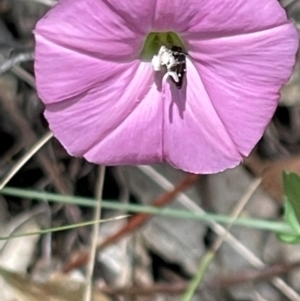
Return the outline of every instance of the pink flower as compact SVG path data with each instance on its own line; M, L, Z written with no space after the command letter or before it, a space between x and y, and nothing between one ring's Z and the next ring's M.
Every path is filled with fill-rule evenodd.
M285 12L276 0L78 0L61 0L37 25L35 32L36 42L36 59L35 64L38 92L46 107L45 115L53 132L71 155L84 157L91 162L108 165L147 164L166 161L177 168L196 173L212 173L236 166L252 149L261 137L277 106L280 88L290 78L298 45L298 34L292 23L288 21ZM178 54L171 50L172 46L182 47L187 72L183 63L178 63ZM177 75L181 76L182 84L180 89ZM162 56L157 55L162 48Z

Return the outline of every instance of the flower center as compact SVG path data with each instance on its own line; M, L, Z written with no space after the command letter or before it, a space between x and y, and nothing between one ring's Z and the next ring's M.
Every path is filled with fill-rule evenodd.
M168 32L153 32L149 33L146 39L140 55L140 58L144 61L151 61L154 55L157 55L161 47L161 46L165 46L166 48L171 49L172 46L176 46L181 47L184 52L186 52L186 50L182 41L178 35L175 33L170 31Z
M163 79L170 77L172 81L178 89L181 89L186 71L186 57L187 53L185 51L184 46L181 40L175 33L171 32L151 32L147 37L143 48L141 52L141 59L147 61L151 60L154 71L163 71L165 74Z

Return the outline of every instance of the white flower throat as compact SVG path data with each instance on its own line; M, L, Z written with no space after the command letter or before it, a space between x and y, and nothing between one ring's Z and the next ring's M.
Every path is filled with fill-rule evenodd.
M184 76L186 72L186 54L182 50L182 48L178 46L172 46L170 50L165 46L161 46L157 55L154 55L152 59L152 63L154 71L161 71L163 67L167 69L164 78L170 77L173 82L178 89L181 89L183 82Z

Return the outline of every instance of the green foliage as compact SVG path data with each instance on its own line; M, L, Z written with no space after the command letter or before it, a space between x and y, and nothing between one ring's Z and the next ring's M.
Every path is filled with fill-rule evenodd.
M278 233L277 235L280 240L286 243L300 244L300 178L297 174L293 173L283 172L283 184L285 196L285 202L284 209L285 211L284 216L284 220L288 223L295 233L296 234Z
M284 219L291 227L295 232L295 234L279 233L277 235L278 238L285 243L296 244L300 243L300 226L296 217L295 212L291 204L287 198L286 197L284 208L285 213L284 214Z
M300 177L295 173L290 173L284 172L283 175L283 183L285 195L288 201L291 205L294 211L296 219L297 219L298 223L300 223Z

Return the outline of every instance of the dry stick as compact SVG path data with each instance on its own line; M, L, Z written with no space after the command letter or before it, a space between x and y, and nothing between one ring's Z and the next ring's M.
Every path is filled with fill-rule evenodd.
M6 60L2 63L0 65L0 75L3 74L15 66L22 62L30 61L33 60L34 56L33 52L25 52L17 55L12 58Z
M34 88L35 88L35 80L33 75L32 75L21 67L19 66L11 66L11 72L24 81L29 85ZM3 62L5 58L0 52L0 63L4 63Z
M286 274L295 269L300 267L300 261L296 261L291 263L287 263L275 264L271 266L267 266L260 270L251 270L240 273L234 275L226 276L226 278L222 278L217 280L217 281L211 284L220 287L227 287L241 284L246 282L262 280L266 280L275 276Z
M16 106L14 100L2 95L2 99L4 99L4 106L10 114L10 116L14 121L23 137L25 137L28 139L24 139L24 143L27 148L30 148L32 143L38 140L27 121L20 112ZM38 161L40 162L44 170L49 176L57 190L62 194L70 194L73 192L71 190L65 182L67 182L60 175L60 171L57 166L58 165L53 164L43 152L37 154ZM14 66L10 71L28 84L34 88L35 88L35 81L34 77L20 66ZM78 222L80 221L80 213L77 207L72 205L67 205L65 208L69 216L71 216L71 220ZM3 61L3 57L0 53L0 61Z
M296 268L300 267L300 260L292 263L276 264L272 266L268 266L262 270L251 270L242 272L232 276L233 275L220 278L211 282L206 283L208 287L212 289L239 285L250 281L267 280L272 277L281 275L286 274L290 272ZM98 288L104 293L114 296L118 295L125 296L147 295L164 294L179 294L185 291L188 285L188 283L184 281L179 281L181 282L162 284L155 284L151 286L147 287L130 287L120 288L108 287L104 287ZM198 292L202 290L199 287L197 291Z
M59 0L29 0L29 1L38 3L43 4L47 6L51 6L55 5L58 1ZM22 1L27 1L28 3L28 0L24 0Z
M1 158L2 163L6 164L12 161L13 161L13 157L23 149L24 145L23 144L25 143L18 141L17 140L13 146L7 150Z
M263 297L257 290L254 290L255 296L255 300L258 301L269 301Z
M230 233L228 233L225 239L234 249L237 252L245 259L254 267L258 269L262 269L266 267L265 263L262 261L248 249ZM173 184L164 177L153 168L149 166L139 166L139 169L142 171L158 184L161 187L166 190L172 190ZM296 301L300 301L300 297L295 290L294 290L289 286L280 278L274 277L271 281L274 286L279 290L287 297L291 300ZM177 198L181 203L183 205L188 209L195 212L205 214L205 211L196 204L188 196L181 192ZM224 236L227 232L225 228L219 224L211 220L211 226L213 231L220 236Z
M28 150L34 142L38 140L36 135L31 128L26 119L21 113L17 107L15 101L3 93L0 97L3 107L8 113L13 122L17 127L21 135L24 139L24 144ZM41 152L37 153L37 158L44 172L48 174L53 184L59 193L66 195L72 195L72 190L68 187L70 186L66 183L66 179L61 176L60 171L58 166L51 161L45 153L41 149ZM77 207L72 205L66 205L66 211L71 217L70 219L75 222L80 222L80 213Z
M94 264L96 255L98 238L99 232L100 224L96 223L93 226L92 230L91 243L91 248L89 258L89 263L87 267L86 284L83 300L85 301L89 301L91 300L92 292L92 279L94 268ZM99 171L97 184L96 191L96 206L94 210L94 219L95 221L100 220L101 212L101 206L103 191L104 182L105 174L105 166L103 165L99 167Z
M28 72L19 66L14 66L13 68L12 66L11 72L14 74L19 78L25 82L32 87L35 88L35 80L33 76Z
M2 105L7 111L10 117L14 123L17 127L21 134L24 139L24 143L27 149L31 147L33 143L38 140L36 135L31 128L27 121L21 113L17 107L15 101L12 99L8 99L3 95L1 95L2 100L3 98ZM60 174L60 170L49 160L48 156L42 151L37 154L37 157L42 166L44 170L50 177L58 191L62 194L66 194L70 195L72 192L71 190L65 182L65 179L62 178Z
M5 177L0 183L0 190L4 188L4 187L11 179L28 161L53 137L53 133L52 132L48 132L23 155L14 165L12 168Z
M199 286L203 279L206 273L208 268L213 260L216 254L229 232L229 230L232 226L234 222L241 213L251 198L253 194L259 186L262 180L255 180L250 186L246 192L239 201L231 214L232 218L230 222L227 226L225 235L219 237L210 250L209 250L201 261L199 269L195 277L190 284L187 290L182 299L183 301L187 301L191 300L195 292Z
M100 250L110 245L126 235L130 234L130 233L149 220L153 215L145 213L140 213L130 218L125 226L116 233L109 237L102 243L96 249ZM166 205L172 201L178 194L186 189L195 183L199 177L199 175L189 174L184 180L168 191L170 192L165 193L159 197L153 202L153 206L157 207L161 207ZM75 255L70 261L66 263L62 269L63 272L67 272L86 263L88 259L88 252L80 252Z

